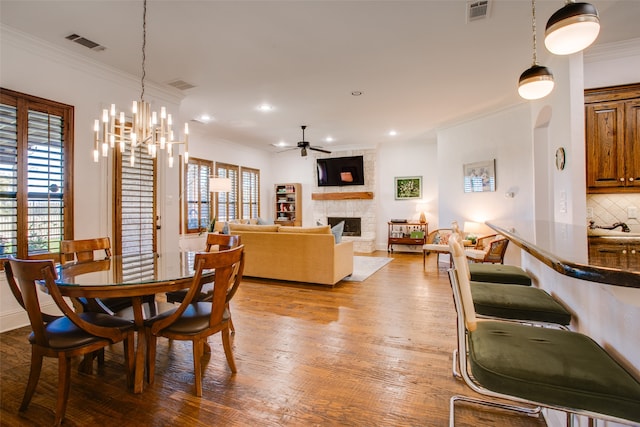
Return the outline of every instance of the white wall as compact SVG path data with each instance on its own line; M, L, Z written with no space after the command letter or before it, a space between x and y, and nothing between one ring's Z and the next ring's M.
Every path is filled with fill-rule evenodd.
M466 221L481 222L504 219L532 220L534 211L533 192L532 126L530 116L530 106L525 103L439 131L437 143L438 169L439 217L442 227L448 227L454 219L461 225ZM464 193L463 164L495 159L496 185L496 192ZM505 261L519 264L519 254L514 245L509 245ZM507 192L514 193L514 197L506 197Z
M376 202L378 223L375 246L377 250L387 250L387 221L393 218L419 219L419 212L415 210L418 203L426 204L428 208L426 214L430 229L435 228L438 221L438 198L437 194L438 170L436 166L437 160L435 139L422 142L407 142L400 139L396 142L377 145L376 150L376 178L373 198ZM292 150L272 155L271 170L274 184L292 182L301 183L303 187L303 226L315 225L311 216L312 208L311 193L316 184L315 158L312 154L301 158L299 150ZM399 176L422 176L423 187L422 200L394 200L394 178ZM268 188L269 193L273 196L273 188Z

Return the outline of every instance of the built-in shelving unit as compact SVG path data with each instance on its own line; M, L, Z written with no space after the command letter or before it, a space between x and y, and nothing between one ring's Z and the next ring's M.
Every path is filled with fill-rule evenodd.
M275 217L274 221L276 224L285 225L302 226L302 212L301 208L302 204L301 184L297 183L288 183L284 184L275 184Z

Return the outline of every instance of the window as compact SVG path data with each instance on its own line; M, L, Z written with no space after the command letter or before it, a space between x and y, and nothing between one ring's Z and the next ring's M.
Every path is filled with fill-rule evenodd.
M230 192L225 192L217 193L216 197L217 215L217 221L227 221L239 218L238 199L238 180L239 170L238 166L220 163L216 163L216 176L230 178L232 184L232 188Z
M59 244L61 240L73 238L73 194L72 179L73 127L74 107L0 88L0 256L13 255L20 258L43 258L59 252Z
M241 170L241 198L242 202L241 209L241 219L247 219L259 217L260 209L259 199L260 189L260 175L259 170L242 167Z
M115 190L114 223L114 255L146 254L156 252L157 248L156 239L156 159L152 158L145 144L140 144L135 149L135 163L131 167L128 153L124 155L118 149L114 150L115 156L114 166ZM150 270L147 274L153 274Z
M197 233L207 229L213 218L213 213L211 207L211 196L209 190L209 177L212 176L213 164L214 162L190 157L184 173L184 213L183 229L185 233Z

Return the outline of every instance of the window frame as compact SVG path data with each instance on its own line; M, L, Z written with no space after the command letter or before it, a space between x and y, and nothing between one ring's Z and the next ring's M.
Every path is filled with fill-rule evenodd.
M256 206L256 213L255 217L259 217L261 209L260 200L260 188L261 184L260 177L260 170L258 169L246 167L240 167L240 217L243 219L251 219L252 210L249 207L249 213L245 212L245 205L247 203L251 206ZM255 200L250 193L249 200L245 203L245 189L248 185L245 185L245 173L253 174L257 183L255 191Z
M61 240L73 239L74 233L74 132L74 106L18 92L0 87L0 103L16 108L16 143L17 147L16 172L17 181L16 188L16 251L10 254L18 258L41 259L48 259L53 258L59 262L59 240L57 252L52 251L51 239L46 241L49 249L45 252L29 254L29 241L28 234L23 231L28 229L29 217L28 169L29 163L29 111L34 111L45 114L59 116L62 120L61 130L62 136L62 156L63 160L62 189L63 193L61 200L63 204L62 211L63 218Z
M220 162L216 162L215 167L215 176L225 178L230 178L232 186L231 191L223 193L215 193L215 214L218 221L227 221L239 219L240 213L239 184L240 170L240 166ZM229 217L230 207L235 204L235 214L233 217ZM223 207L224 215L221 215L221 207Z
M189 157L188 163L181 162L183 169L182 177L183 203L181 226L182 234L202 233L204 231L200 223L197 228L189 228L189 205L190 201L188 196L189 192L189 188L191 183L189 177L189 165L196 165L198 169L197 176L200 176L201 168L205 167L208 168L207 178L213 176L214 165L214 161L199 158ZM209 213L208 220L209 225L215 216L215 207L213 202L213 198L209 189L209 180L207 179L204 184L206 188L207 199L206 202L200 197L197 201L197 218L201 218L202 207L203 203L208 203L209 207ZM196 194L202 194L201 191L196 190ZM198 185L199 181L195 183Z

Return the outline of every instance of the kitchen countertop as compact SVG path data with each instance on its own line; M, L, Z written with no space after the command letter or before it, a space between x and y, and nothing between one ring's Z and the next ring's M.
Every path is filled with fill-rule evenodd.
M497 221L485 223L493 229L508 238L516 245L559 273L579 279L595 282L633 288L640 288L640 271L634 271L616 268L605 267L589 264L588 243L591 236L618 242L635 242L636 238L640 243L640 233L624 233L618 230L589 229L586 225L582 226L544 221Z

